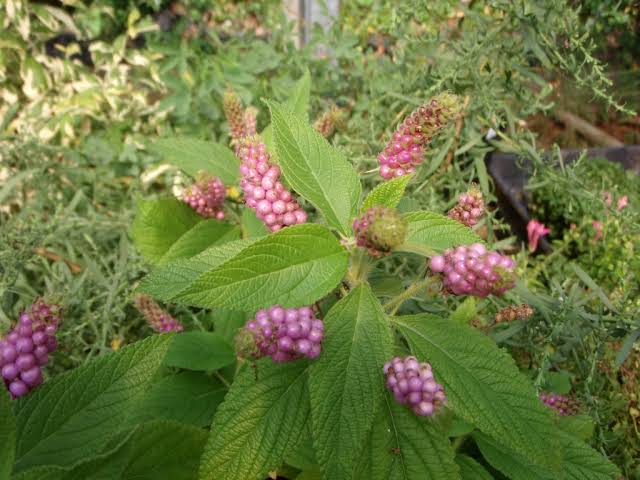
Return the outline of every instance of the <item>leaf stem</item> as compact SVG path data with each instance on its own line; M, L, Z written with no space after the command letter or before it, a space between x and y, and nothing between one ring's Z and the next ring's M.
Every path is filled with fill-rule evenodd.
M438 281L438 277L431 276L414 283L407 288L401 293L383 305L384 310L391 315L395 314L397 310L402 304L413 296L418 291L425 288Z

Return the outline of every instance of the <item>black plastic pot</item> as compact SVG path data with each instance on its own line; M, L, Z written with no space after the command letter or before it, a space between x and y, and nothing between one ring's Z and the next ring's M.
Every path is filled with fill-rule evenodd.
M525 188L531 173L532 163L513 154L497 153L492 153L487 160L488 171L494 180L500 209L505 219L510 225L514 233L523 240L527 239L526 226L531 218L527 206L529 195ZM597 148L586 150L586 158L605 158L610 161L619 163L627 170L640 174L640 144L614 148ZM579 157L583 150L562 150L561 154L565 163L571 163ZM540 248L545 252L549 253L552 249L550 243L543 238L539 243Z

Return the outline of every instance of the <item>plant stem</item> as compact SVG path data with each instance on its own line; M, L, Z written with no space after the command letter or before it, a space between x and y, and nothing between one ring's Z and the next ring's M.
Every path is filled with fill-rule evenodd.
M406 288L405 291L388 301L383 307L386 312L393 315L402 304L407 300L411 298L414 294L420 290L425 288L436 282L439 279L436 277L428 277L415 283Z
M371 266L369 261L369 257L365 249L358 248L351 254L350 266L346 276L347 282L351 288L353 288L362 283L366 282L369 273L371 269Z

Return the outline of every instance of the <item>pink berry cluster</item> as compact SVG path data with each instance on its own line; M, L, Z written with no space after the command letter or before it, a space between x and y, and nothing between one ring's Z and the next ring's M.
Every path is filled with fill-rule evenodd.
M396 357L385 364L383 370L386 377L386 387L393 392L396 400L401 404L410 406L414 413L421 416L433 416L445 402L446 398L442 386L435 381L431 365L426 362L419 362L413 355L404 358Z
M243 136L246 137L253 136L257 134L257 111L254 107L250 106L245 109L243 118L244 122L243 129Z
M214 218L218 220L224 219L225 215L223 210L223 206L226 194L226 189L220 178L203 174L197 181L186 190L181 199L201 216L207 218Z
M561 415L572 415L578 412L579 406L578 402L576 400L566 396L554 393L542 392L539 395L540 400L546 405L554 410Z
M484 205L482 193L478 190L473 188L466 193L459 196L457 204L448 212L448 216L452 219L466 226L471 227L475 226L484 212Z
M290 308L286 309L277 305L256 312L255 318L246 323L243 334L247 334L251 344L248 349L254 358L261 358L268 355L276 362L283 362L290 361L305 357L311 359L317 358L321 352L321 345L324 335L324 326L322 321L317 319L311 307Z
M442 273L444 277L443 283L446 290L456 295L471 295L485 298L488 294L500 295L514 286L514 273L515 263L511 258L495 252L488 252L482 244L476 243L469 246L459 246L445 251L443 255L435 255L430 262L430 267L433 272Z
M2 376L5 384L14 399L25 395L42 383L43 379L41 368L48 362L49 356L57 347L57 342L55 336L60 320L61 309L58 305L45 303L42 299L34 303L29 311L25 311L20 315L18 323L0 343L0 364Z
M140 311L151 328L160 333L175 332L180 332L184 330L184 328L182 324L159 306L151 297L143 294L138 294L135 299L135 304L138 310Z
M223 97L223 110L228 121L232 140L237 141L245 136L244 121L244 115L242 103L232 88L228 88Z
M402 244L406 237L408 229L408 223L396 209L379 206L368 208L360 218L356 218L353 223L353 228L357 245L368 249L371 256L376 257L381 257L389 254L392 249Z
M240 185L243 190L247 206L255 210L257 217L263 221L270 230L275 232L286 226L305 223L307 219L307 215L293 198L292 194L286 189L280 181L281 172L279 166L270 164L266 146L254 137L243 139L238 150L238 155L241 161L240 170L242 178Z
M445 93L439 95L426 104L420 107L407 117L397 129L383 151L379 154L378 159L380 166L380 175L386 179L397 177L414 172L416 167L423 162L425 148L435 134L448 124L450 120L454 118L458 111L458 98L454 95Z

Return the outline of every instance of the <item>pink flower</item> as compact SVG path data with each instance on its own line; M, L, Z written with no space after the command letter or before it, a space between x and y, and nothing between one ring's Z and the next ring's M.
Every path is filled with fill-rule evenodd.
M540 222L534 219L528 222L527 227L528 242L529 250L532 252L536 251L540 238L550 233L550 229Z
M593 219L592 224L593 228L596 230L596 234L594 238L595 240L599 240L602 236L603 234L603 230L601 222L594 220Z
M628 197L629 196L625 195L620 198L619 199L617 203L617 211L621 211L623 209L628 206Z

